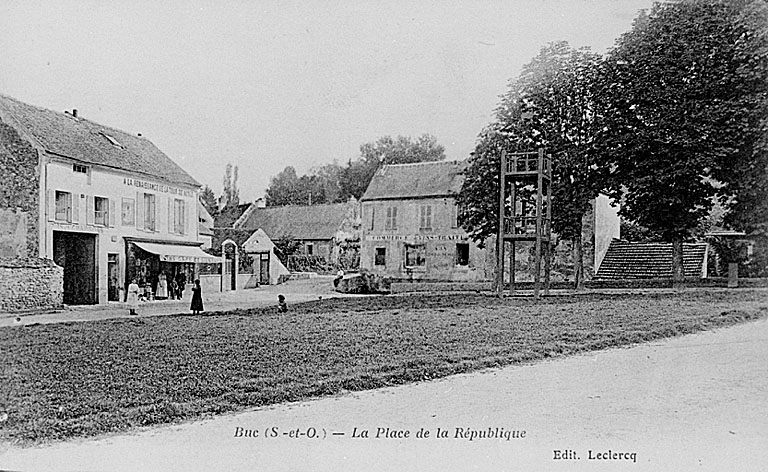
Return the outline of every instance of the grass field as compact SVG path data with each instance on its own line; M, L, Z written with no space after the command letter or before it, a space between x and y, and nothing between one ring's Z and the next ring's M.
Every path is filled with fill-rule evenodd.
M331 299L291 306L289 314L278 314L274 308L190 316L170 316L0 328L0 346L3 366L0 375L0 409L8 415L0 424L0 441L24 445L131 429L138 426L177 422L263 405L431 379L482 368L514 364L674 336L760 318L768 314L768 301L765 290L691 291L679 294L593 295L550 298L535 306L530 300L500 299L474 295Z

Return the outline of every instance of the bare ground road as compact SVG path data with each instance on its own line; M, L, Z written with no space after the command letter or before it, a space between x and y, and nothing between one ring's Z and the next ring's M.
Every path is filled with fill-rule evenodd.
M129 434L22 449L0 448L0 470L37 471L208 471L213 470L328 471L387 470L610 471L768 471L768 319L727 328L620 349L607 350L530 365L495 369L435 381L249 411L189 424L150 429ZM420 430L430 432L427 438L415 437ZM246 437L247 431L256 431L259 437Z

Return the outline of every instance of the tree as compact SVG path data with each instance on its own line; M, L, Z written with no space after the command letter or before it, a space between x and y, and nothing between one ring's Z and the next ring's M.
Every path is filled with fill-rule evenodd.
M424 134L414 139L406 136L399 136L394 139L390 136L385 136L372 143L366 143L360 146L360 157L355 161L350 160L344 171L340 184L342 195L346 197L352 196L359 199L363 195L375 173L381 165L390 164L401 164L445 160L445 148L437 142L436 138L429 134Z
M471 160L459 201L464 228L478 240L496 233L498 224L499 160L502 149L512 152L533 150L542 147L552 156L553 178L552 225L555 232L573 243L574 281L577 288L581 288L583 280L582 221L592 202L607 184L608 173L593 145L593 92L595 73L601 61L600 57L586 49L571 49L566 42L556 42L548 45L525 67L517 80L512 81L496 112L497 121L485 130Z
M340 185L340 181L343 170L336 162L311 169L309 173L299 177L293 167L288 166L270 181L270 185L266 191L267 206L300 205L307 205L344 202Z
M601 68L597 119L599 123L597 141L613 166L613 195L622 197L622 215L673 242L673 279L676 285L683 281L682 253L684 241L710 211L713 197L726 197L732 193L740 169L754 164L754 146L760 122L765 120L765 56L757 57L744 40L756 35L749 23L741 20L749 6L765 2L706 0L685 0L677 3L657 3L648 15L641 15L635 22L631 31L621 37Z
M226 199L225 208L236 207L239 203L238 172L238 167L234 165L234 170L231 163L227 163L225 170L225 174L223 184L223 197Z
M200 199L201 203L211 216L215 216L218 212L218 207L216 197L212 189L206 185L200 194Z
M266 202L267 206L278 206L303 203L299 200L300 196L298 190L300 185L298 177L295 170L292 166L287 166L283 171L271 178L269 186L266 191Z

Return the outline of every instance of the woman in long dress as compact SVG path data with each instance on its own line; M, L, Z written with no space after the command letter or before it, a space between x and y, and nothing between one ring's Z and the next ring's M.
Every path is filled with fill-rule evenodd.
M201 293L201 288L199 279L195 279L192 291L192 295L191 308L192 312L196 315L203 311L203 303Z
M165 273L161 272L158 282L157 287L156 296L155 298L159 300L164 300L168 298L168 290L167 279Z
M132 279L127 291L126 302L130 310L130 315L137 315L139 292L139 287L135 279Z

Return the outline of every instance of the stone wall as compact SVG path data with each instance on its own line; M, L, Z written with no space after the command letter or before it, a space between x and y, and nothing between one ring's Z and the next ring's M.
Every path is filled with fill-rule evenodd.
M37 257L39 244L39 218L39 185L38 152L10 126L0 119L0 174L2 181L0 188L0 224L0 257ZM10 221L13 225L5 225Z
M0 313L10 313L27 311L55 309L63 307L63 268L46 259L30 258L24 259L0 259Z

